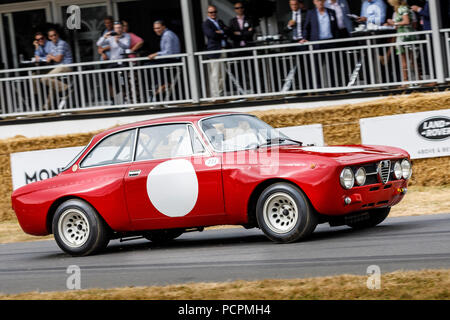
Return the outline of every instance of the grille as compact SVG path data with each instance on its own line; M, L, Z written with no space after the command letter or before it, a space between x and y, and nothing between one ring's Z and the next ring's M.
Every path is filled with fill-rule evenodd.
M386 160L384 161L380 161L378 165L378 170L377 170L380 181L384 184L386 184L389 180L391 163L390 160Z

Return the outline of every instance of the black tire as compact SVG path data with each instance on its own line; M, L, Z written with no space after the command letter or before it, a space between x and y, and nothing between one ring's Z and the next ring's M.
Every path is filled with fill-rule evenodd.
M184 233L185 229L167 229L165 230L155 230L146 232L144 235L145 238L153 243L162 244L166 243L180 236Z
M291 243L307 237L314 231L318 223L318 218L305 194L297 187L288 183L275 183L264 190L259 197L256 207L256 216L259 227L270 240L279 243ZM273 209L278 208L283 202L285 207L279 208L277 212L273 212ZM279 215L280 219L273 221L270 219L276 219L274 215ZM284 221L276 222L284 219L286 225L281 225ZM285 214L286 210L291 213ZM284 196L285 200L282 202ZM288 228L285 230L281 229Z
M356 222L347 224L350 227L354 229L361 229L370 228L375 226L379 224L385 220L389 214L391 208L390 207L388 208L374 209L370 211L369 212L369 218L366 220Z
M55 240L59 247L65 252L73 256L84 256L96 253L106 248L110 239L110 229L104 221L92 206L84 201L77 199L71 199L61 204L57 209L53 217L52 224L52 228ZM80 243L69 243L76 240L78 230L81 234ZM87 225L87 228L83 229L84 225ZM72 223L70 220L72 217Z

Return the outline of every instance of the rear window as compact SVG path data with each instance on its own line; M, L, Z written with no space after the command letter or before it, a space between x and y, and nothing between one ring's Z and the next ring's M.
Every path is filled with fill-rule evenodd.
M90 167L108 165L132 161L134 140L136 129L130 130L114 134L104 139L94 147L84 159L81 164L81 167Z

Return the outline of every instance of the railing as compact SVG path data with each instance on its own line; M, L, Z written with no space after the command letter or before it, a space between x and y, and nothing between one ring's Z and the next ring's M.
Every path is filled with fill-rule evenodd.
M193 104L190 82L197 77L188 77L188 72L198 73L200 101L265 97L328 91L355 90L396 86L413 86L436 82L436 68L445 67L434 65L431 31L391 34L295 44L276 45L217 51L195 52L196 63L188 64L188 54L169 56L153 61L144 58L140 58L72 64L55 70L58 66L36 67L0 71L0 114L4 117L10 117L43 113L59 113L86 110L184 104ZM441 30L445 44L446 58L450 62L450 29ZM409 41L401 41L405 35Z
M174 55L150 61L146 58L136 58L119 60L72 64L62 66L58 65L7 70L0 71L0 111L2 115L16 116L44 112L66 112L84 109L98 109L185 103L190 102L191 98L187 77L186 55Z
M444 40L445 54L446 62L447 66L445 72L446 70L446 81L450 81L450 29L442 29L441 32L444 36Z
M200 66L201 100L206 101L221 99L232 99L240 97L255 97L355 89L390 86L413 86L436 81L432 52L431 31L403 34L393 34L324 41L308 42L304 44L291 44L219 51L196 52ZM406 36L410 37L409 41L400 42Z

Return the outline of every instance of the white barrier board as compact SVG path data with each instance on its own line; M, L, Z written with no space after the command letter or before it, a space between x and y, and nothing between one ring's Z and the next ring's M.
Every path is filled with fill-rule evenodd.
M412 159L428 158L437 157L450 156L450 109L444 109L444 110L416 113L370 118L360 119L361 138L363 144L376 145L385 145L398 147L404 149L410 153Z
M20 187L30 183L54 177L83 149L83 147L73 147L69 148L66 148L43 150L14 153L10 155L12 180L14 190Z
M313 144L317 146L323 146L324 144L323 129L321 124L311 124L313 125L296 126L292 127L288 127L278 128L278 130L290 138L296 140L303 142L304 145Z

